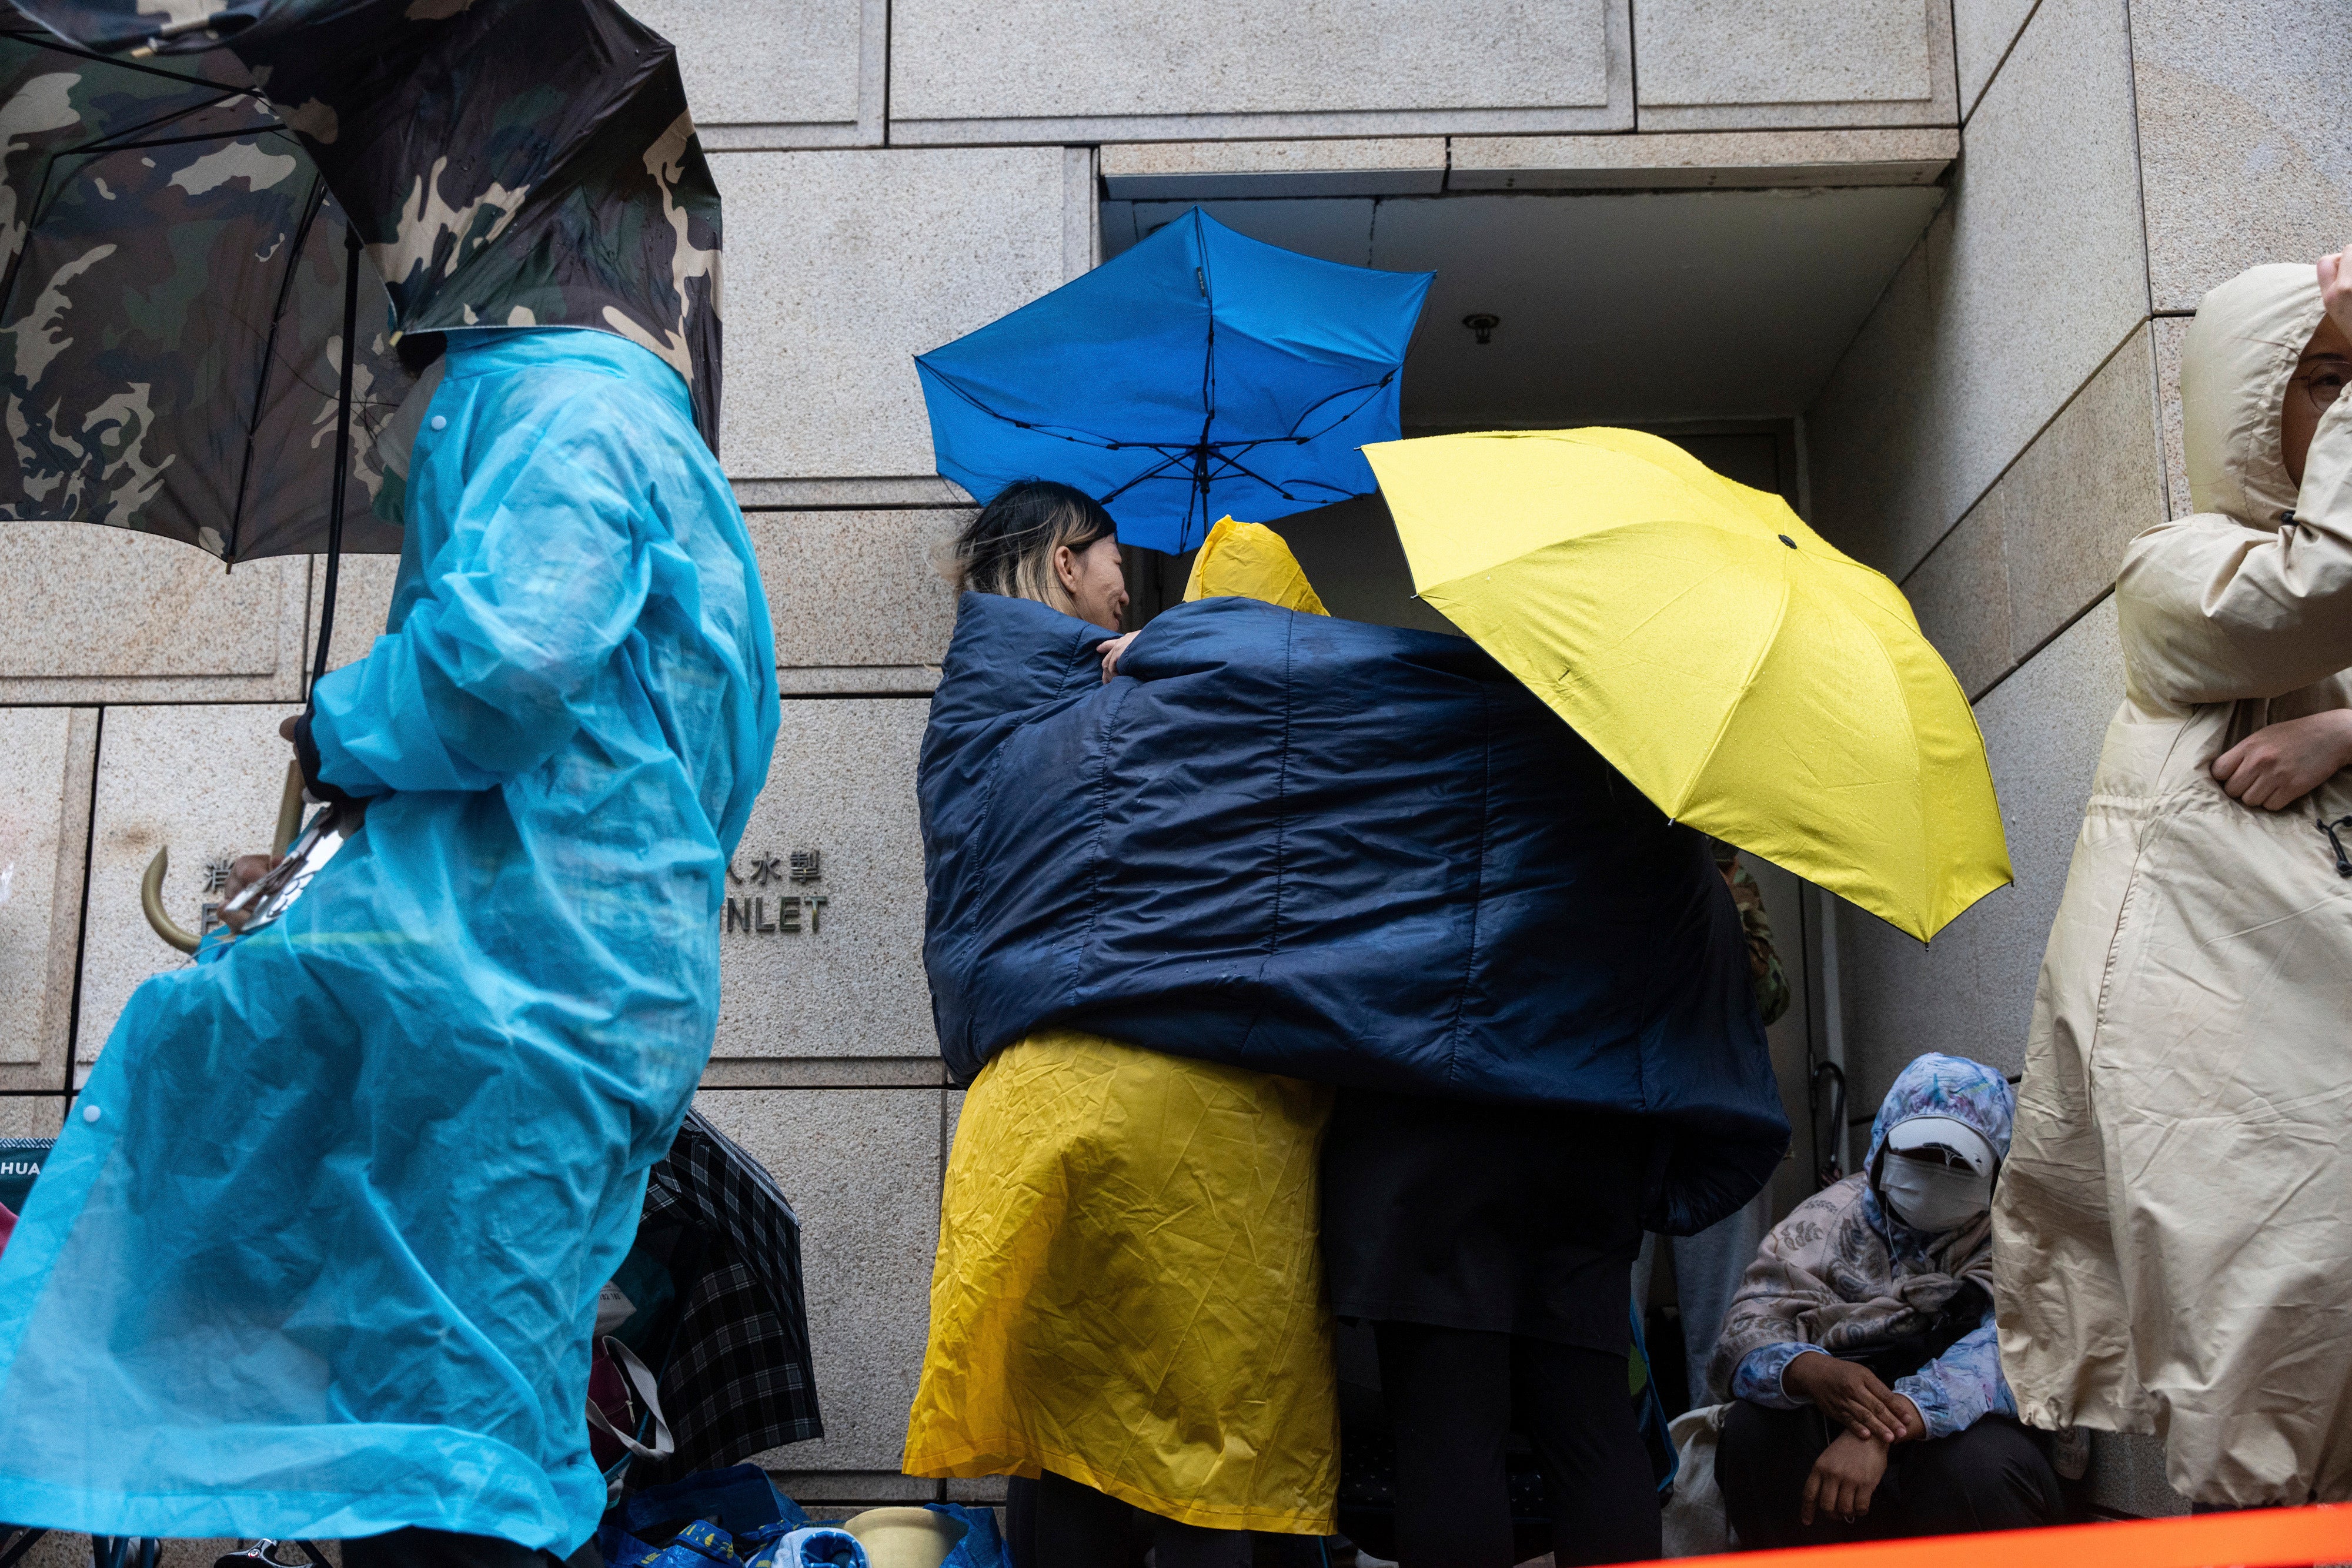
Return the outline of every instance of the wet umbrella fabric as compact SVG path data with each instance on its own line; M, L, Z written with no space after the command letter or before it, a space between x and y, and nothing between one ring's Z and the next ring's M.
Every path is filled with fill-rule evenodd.
M639 1249L665 1232L684 1233L667 1248L673 1264L688 1252L696 1260L690 1278L676 1282L685 1299L659 1374L659 1391L677 1448L667 1460L635 1460L628 1476L633 1486L650 1486L729 1465L776 1447L823 1436L805 1316L797 1217L766 1170L696 1113L688 1113L666 1159L651 1173L639 1230Z
M326 549L336 488L336 434L347 267L343 214L303 145L244 84L244 68L222 55L158 66L99 58L1 12L0 68L0 399L12 437L0 444L0 519L91 521L179 539L232 562ZM377 301L352 370L351 460L343 485L347 549L397 552L399 529L369 515L383 477L375 439L410 385L381 327L382 288L363 259L362 296Z
M1433 274L1374 271L1301 256L1239 235L1194 208L1111 262L976 331L918 358L939 471L983 501L1014 479L1039 476L1078 486L1113 509L1123 541L1172 552L1197 547L1220 516L1273 519L1375 489L1359 445L1398 437L1402 363Z

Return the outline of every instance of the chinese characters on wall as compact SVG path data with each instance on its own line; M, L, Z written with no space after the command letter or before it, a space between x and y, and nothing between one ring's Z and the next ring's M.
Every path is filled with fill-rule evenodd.
M822 853L817 849L794 849L783 854L770 852L738 856L728 867L730 888L722 916L722 933L759 935L814 935L820 933L830 895L818 890L823 881Z

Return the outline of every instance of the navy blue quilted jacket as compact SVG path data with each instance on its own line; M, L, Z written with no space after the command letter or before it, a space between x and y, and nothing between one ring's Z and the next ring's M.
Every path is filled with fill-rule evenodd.
M1304 615L1242 598L1210 599L1165 612L1122 657L1118 680L1099 682L1098 629L1030 601L967 593L932 710L919 771L929 899L925 955L943 1057L961 1076L1034 1028L1060 1022L1178 1055L1345 1085L1643 1114L1661 1132L1644 1207L1649 1228L1686 1235L1733 1211L1761 1187L1789 1143L1734 904L1699 833L1672 823L1501 667L1464 639Z

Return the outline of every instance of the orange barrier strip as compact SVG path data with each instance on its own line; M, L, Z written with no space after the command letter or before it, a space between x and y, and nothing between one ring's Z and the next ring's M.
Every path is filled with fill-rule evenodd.
M2352 1562L2352 1503L1834 1546L1735 1553L1676 1560L1677 1568L2303 1568L2306 1565Z

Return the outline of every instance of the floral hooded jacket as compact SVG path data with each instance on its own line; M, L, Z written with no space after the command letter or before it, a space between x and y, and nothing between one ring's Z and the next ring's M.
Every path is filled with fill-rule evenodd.
M1783 1393L1780 1375L1790 1361L1810 1351L1854 1352L1924 1331L1968 1282L1980 1286L1987 1295L1982 1322L1942 1354L1894 1385L1917 1406L1930 1438L1954 1435L1988 1414L2015 1415L2015 1404L2001 1374L1991 1300L1991 1240L1985 1217L1954 1231L1928 1234L1906 1226L1883 1206L1872 1182L1889 1133L1901 1123L1927 1115L1952 1117L1977 1130L2004 1159L2010 1145L2014 1103L2012 1089L1998 1071L1969 1059L1929 1053L1917 1058L1899 1075L1878 1111L1864 1170L1809 1198L1767 1237L1735 1297L1709 1367L1709 1385L1716 1394L1778 1408L1796 1408L1801 1402Z

